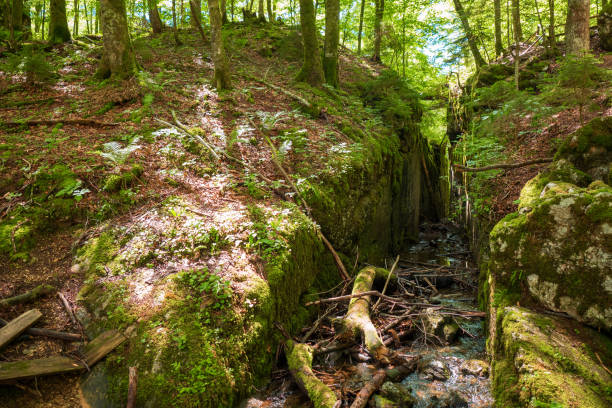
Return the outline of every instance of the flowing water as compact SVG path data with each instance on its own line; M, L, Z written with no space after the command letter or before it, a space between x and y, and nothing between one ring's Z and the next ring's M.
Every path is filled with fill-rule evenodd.
M485 350L486 336L483 319L477 308L477 272L469 254L467 242L460 229L451 224L427 224L422 226L419 241L402 252L398 270L399 285L403 290L413 293L418 301L433 305L429 310L434 310L442 316L447 325L455 326L456 333L443 340L440 333L427 335L427 314L418 312L411 323L414 333L391 346L407 355L420 357L417 369L398 384L391 384L391 389L399 389L410 394L412 398L403 398L404 402L391 406L422 408L485 408L493 406L488 376L489 370ZM345 354L335 356L327 356L323 359L315 359L313 370L323 381L349 401L365 383L370 381L376 366L364 353ZM280 369L274 373L270 386L258 396L245 401L242 406L252 408L292 408L312 406L305 395L296 387L287 371ZM369 406L376 407L376 403L371 398ZM389 395L384 390L380 392L390 399ZM345 400L342 406L350 406Z

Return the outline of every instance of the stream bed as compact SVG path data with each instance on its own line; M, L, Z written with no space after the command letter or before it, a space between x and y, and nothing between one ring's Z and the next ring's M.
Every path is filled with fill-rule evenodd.
M477 309L477 271L471 257L466 239L460 229L452 224L423 224L421 229L418 242L408 247L401 253L396 273L398 278L392 291L386 293L402 302L381 302L380 308L370 315L383 340L388 339L389 348L409 358L419 357L416 369L404 378L389 378L369 400L369 407L384 408L401 407L412 408L487 408L493 405L489 381L489 366L486 358L485 345L484 314ZM349 407L355 396L364 385L370 382L378 366L361 346L354 347L314 356L313 372L342 399L342 407ZM279 361L279 369L273 372L271 384L259 394L243 402L242 408L288 408L313 407L308 398L295 384L283 361ZM308 326L295 338L314 346L335 344L337 324L333 323L345 313L348 301L331 304L319 312L319 324L314 331ZM339 291L321 295L322 298L350 293L350 287ZM393 329L385 330L391 323L402 320Z

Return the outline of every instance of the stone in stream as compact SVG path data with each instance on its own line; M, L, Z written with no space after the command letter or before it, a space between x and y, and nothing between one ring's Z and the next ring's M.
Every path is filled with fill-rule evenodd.
M410 389L403 385L387 381L382 386L380 390L380 394L385 398L396 405L393 405L401 408L408 408L412 407L415 403L415 399L412 395Z
M400 406L392 401L389 400L380 395L376 394L374 395L373 395L369 402L369 407L372 408L399 408Z
M449 390L441 395L431 397L426 403L425 408L468 408L468 402L460 393L455 390Z
M429 359L424 359L419 365L419 371L424 379L429 380L435 380L446 381L451 376L451 372L447 364L442 361L431 358Z
M489 371L489 367L488 363L482 360L471 359L463 362L460 368L461 373L478 377L488 377Z
M452 343L457 337L459 327L449 316L445 316L434 310L427 309L425 316L425 329L428 336L435 336L447 343Z

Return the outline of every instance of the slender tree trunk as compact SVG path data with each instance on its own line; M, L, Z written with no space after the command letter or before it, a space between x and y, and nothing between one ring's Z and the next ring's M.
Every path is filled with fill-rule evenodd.
M382 31L382 22L384 14L384 0L375 0L375 12L374 29L375 33L374 44L374 50L373 54L372 59L377 62L381 62L381 58L380 51L381 53Z
M178 21L179 28L180 27L184 26L185 21L185 17L184 0L180 0L180 6L179 4L180 13Z
M48 40L50 44L56 44L70 41L71 37L69 32L66 14L66 0L51 0L50 5L50 10L49 31Z
M228 21L227 15L227 11L226 0L220 0L220 8L222 19L222 24L226 24Z
M459 16L467 38L470 49L475 61L476 66L480 67L485 65L485 62L480 52L476 42L476 39L470 26L467 15L460 1L461 0L453 0L456 12Z
M162 32L163 26L157 5L157 0L147 0L147 4L149 19L152 29L153 33L158 34Z
M201 0L190 0L189 3L191 17L190 20L190 24L192 28L195 28L199 30L198 26L200 25L199 22L201 18Z
M43 0L42 5L42 13L41 32L42 39L44 42L45 38L45 34L46 6L46 0Z
M79 2L78 0L74 0L74 11L73 30L73 34L76 38L78 36L79 24Z
M406 80L406 21L405 17L406 7L406 0L403 0L402 24L402 78Z
M510 5L509 0L506 0L506 16L507 36L507 43L509 48L510 48L512 44L511 28L512 22L511 24L510 11Z
M514 39L518 38L518 42L523 40L523 38L520 15L520 4L519 0L512 0L511 5L512 3L512 15L513 21Z
M300 18L304 55L303 65L297 77L298 81L306 82L313 86L320 86L323 82L324 77L317 37L314 8L312 0L300 0Z
M230 0L230 9L231 21L234 22L235 14L235 0Z
M495 49L496 57L499 57L503 52L502 38L501 25L501 0L494 0L494 17L495 39Z
M89 15L87 7L87 1L85 0L83 3L85 18L86 28L87 34L90 34L91 32L89 19L88 17Z
M126 9L124 0L100 0L100 23L102 32L103 48L103 53L101 62L97 72L96 76L100 78L106 78L111 77L119 79L124 79L132 76L136 71L136 63L129 35L128 28Z
M270 22L274 22L275 17L272 10L272 0L267 0L266 4L267 4L268 21Z
M222 20L219 0L208 0L209 13L211 28L211 39L212 55L214 66L214 80L217 90L227 89L231 88L231 80L229 66L227 58L224 49L222 34Z
M518 6L518 0L512 0L512 4L513 8L512 12L513 20L513 26L515 46L514 55L515 81L515 86L518 91L519 88L519 79L520 71L519 73L520 55L520 43L521 39L520 20L520 15L516 9Z
M359 56L361 54L362 44L362 40L363 24L364 18L365 0L361 0L361 4L359 21L358 40L358 52Z
M177 25L176 12L175 7L176 9L176 0L172 0L172 11L173 29L173 33L176 47L177 46L183 45L179 38Z
M14 31L22 31L24 9L23 4L23 0L7 0L11 1L12 15L12 26Z
M40 30L41 22L42 7L42 3L38 1L35 5L35 10L36 16L34 22L35 30L35 34L38 34Z
M96 2L96 6L95 11L96 11L95 18L95 30L96 34L100 32L100 14L101 14L100 10L101 0L99 0ZM127 15L126 18L127 20Z
M566 54L583 55L589 51L590 45L590 0L568 0L568 13L566 23L565 32Z
M339 82L338 73L338 54L339 32L339 19L340 5L339 0L326 0L325 11L325 31L324 54L322 63L326 82L332 86L337 87Z
M264 22L266 21L264 7L264 0L258 0L258 19L260 22Z

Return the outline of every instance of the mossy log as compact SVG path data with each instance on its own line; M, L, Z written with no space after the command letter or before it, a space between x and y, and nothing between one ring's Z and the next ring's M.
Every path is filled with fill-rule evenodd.
M33 301L42 296L50 294L55 293L56 289L52 286L48 285L39 285L29 292L12 297L3 299L0 300L0 309L16 304L29 302Z
M315 408L333 408L339 406L339 402L334 392L318 378L314 374L312 370L313 350L311 346L303 343L296 343L290 340L286 344L286 353L289 369L298 386L306 393L312 402Z
M344 331L354 337L361 336L365 347L370 354L376 359L384 363L388 363L390 352L384 344L371 320L369 311L371 300L371 296L364 296L362 297L354 298L350 301L347 314L343 321ZM370 291L377 274L377 273L388 272L372 266L368 266L360 270L355 279L352 294L356 295L361 293Z

